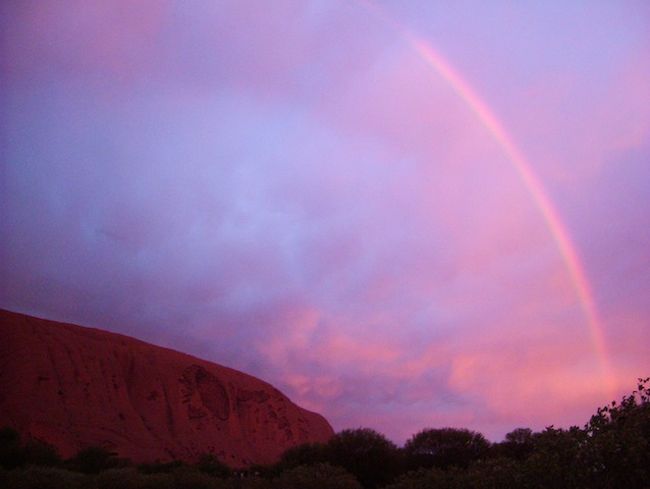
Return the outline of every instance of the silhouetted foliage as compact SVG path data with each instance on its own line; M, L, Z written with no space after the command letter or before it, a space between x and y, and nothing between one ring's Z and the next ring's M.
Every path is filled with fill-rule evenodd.
M10 469L25 465L31 465L56 466L61 464L61 460L55 448L47 443L34 439L29 439L25 444L21 443L21 438L17 431L7 427L0 429L0 466Z
M128 461L118 458L116 454L102 447L96 447L88 447L79 451L76 456L69 461L69 466L83 473L90 474L95 474L108 469L119 467L123 467L128 465Z
M620 403L613 401L610 405L599 408L584 428L586 443L581 449L580 457L584 472L590 475L589 483L592 487L605 489L622 487L628 488L650 488L650 378L640 378L636 389L629 395L623 397Z
M461 478L462 474L459 474L455 468L448 470L444 470L437 468L426 469L422 468L415 471L412 471L402 476L395 482L386 487L389 489L458 489L463 487Z
M327 444L328 461L332 464L342 467L355 476L365 488L372 489L382 486L390 482L400 473L402 468L400 452L396 445L379 433L369 428L362 428L351 430L345 430L335 435Z
M194 468L190 467L183 467L173 471L170 475L173 480L173 487L176 489L223 489L225 486L225 482L218 478L213 477Z
M520 460L524 460L531 454L534 448L534 439L532 430L529 428L518 428L505 435L505 439L503 442L494 444L492 448L493 455Z
M505 442L518 446L525 446L529 445L532 449L532 443L533 433L530 428L518 428L510 432L505 435Z
M236 475L228 480L228 484L226 487L229 489L275 489L270 478L266 478L259 476L253 476L249 475L243 478L237 477Z
M186 466L185 462L178 460L174 460L169 462L161 462L147 463L138 465L138 470L145 474L149 474L170 473L179 468Z
M20 436L18 432L12 428L8 427L0 428L0 466L9 469L15 468L24 464L24 455L21 444Z
M582 487L584 475L579 468L579 451L585 440L584 432L577 427L572 427L568 430L560 429L549 426L543 432L534 434L534 449L532 453L525 461L523 466L527 487L540 489L549 487L562 488L569 488Z
M298 466L296 465L286 466L282 465L282 461L272 465L267 465L255 464L248 467L244 470L236 471L233 472L233 476L245 477L247 479L257 478L264 479L270 479L277 476L286 469Z
M24 444L23 449L25 463L34 465L51 466L58 466L62 464L62 460L59 455L55 447L49 444L39 440L30 440Z
M8 489L86 489L93 486L91 480L86 476L77 472L50 467L30 466L17 468L7 472L4 483L3 488Z
M130 468L109 469L98 474L95 480L97 489L138 489L141 487L140 480L143 475L133 468L129 467Z
M300 466L306 466L325 463L330 465L342 467L354 476L366 488L371 488L381 487L395 478L401 471L401 454L396 445L379 433L369 428L345 430L337 434L326 444L305 444L291 448L285 452L276 467L276 474Z
M535 433L526 428L518 428L507 434L504 441L490 446L481 434L463 429L426 429L413 436L401 451L382 435L371 429L345 430L337 434L326 444L311 444L295 447L285 452L280 462L272 466L258 466L234 472L211 455L204 456L196 465L190 466L178 461L124 468L126 461L101 448L87 448L66 462L66 466L78 472L46 466L60 463L55 449L41 442L30 439L23 445L17 432L9 428L0 429L0 488L28 489L90 488L95 489L358 489L416 489L650 489L650 379L640 379L636 390L621 400L600 408L582 428L557 429L552 426Z
M426 429L419 432L406 442L404 450L406 455L409 468L428 468L432 467L445 468L452 466L464 467L486 455L490 445L482 434L465 429L443 428L439 429Z
M226 465L217 459L217 457L212 454L205 454L200 457L199 461L196 466L200 471L206 474L210 475L214 477L227 478L232 474L232 470Z
M512 459L498 457L481 460L471 466L467 469L459 474L463 474L466 486L476 489L517 489L522 487L524 476L517 461Z
M558 429L551 426L536 434L527 429L518 429L508 434L503 442L496 445L492 451L493 456L470 464L463 470L456 467L423 469L403 475L390 489L500 488L507 489L650 489L650 379L639 379L638 388L630 396L625 396L620 404L614 402L600 409L583 428Z
M426 469L422 468L405 474L395 483L387 486L387 489L511 489L523 488L522 483L523 477L515 460L503 458L492 458L478 462L464 469L454 466L445 469L435 468Z
M109 469L100 473L95 477L97 489L229 489L234 486L225 480L213 477L189 466L181 466L170 472L142 473L132 468Z
M282 469L292 468L303 465L311 465L328 461L329 459L328 448L325 444L315 443L308 444L304 444L293 447L284 452L278 465Z
M343 468L324 463L320 463L314 465L300 466L284 471L278 478L273 481L274 488L281 489L361 489L361 486L354 476L352 475Z
M142 473L132 468L126 468L108 469L96 475L96 481L97 489L229 489L234 486L225 480L211 476L189 466L181 466L170 472Z

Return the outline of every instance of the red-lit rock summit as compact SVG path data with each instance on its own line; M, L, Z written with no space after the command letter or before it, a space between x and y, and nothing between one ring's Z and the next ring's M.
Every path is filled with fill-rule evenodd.
M45 320L0 310L0 426L12 426L24 435L40 439L56 446L63 456L70 456L86 446L103 446L137 462L174 459L193 460L203 453L211 453L232 466L274 462L285 449L297 444L326 441L334 432L323 416L298 407L279 391L263 381L232 369L128 337L95 329Z

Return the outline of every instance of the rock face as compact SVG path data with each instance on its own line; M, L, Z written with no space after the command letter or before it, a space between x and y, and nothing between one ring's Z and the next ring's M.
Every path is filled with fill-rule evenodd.
M298 407L271 385L249 375L175 351L159 347L128 337L99 330L45 320L0 310L0 426L12 426L24 436L36 438L54 445L64 457L73 456L79 449L89 446L102 446L136 462L177 459L192 461L204 453L213 453L222 461L234 467L275 462L288 447L307 442L325 442L333 435L332 428L322 416Z

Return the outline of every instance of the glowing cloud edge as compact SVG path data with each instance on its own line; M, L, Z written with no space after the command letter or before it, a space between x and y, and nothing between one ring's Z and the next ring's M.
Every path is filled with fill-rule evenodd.
M367 0L358 0L358 2L398 32L417 56L443 78L459 98L461 98L502 150L526 188L540 213L561 255L580 304L587 324L594 353L600 365L602 379L608 396L614 397L616 388L616 382L605 339L604 324L600 318L589 280L570 236L558 212L546 192L542 184L524 155L518 148L495 114L470 85L460 75L445 58L432 47L430 43L416 36L407 28L391 17L377 5Z

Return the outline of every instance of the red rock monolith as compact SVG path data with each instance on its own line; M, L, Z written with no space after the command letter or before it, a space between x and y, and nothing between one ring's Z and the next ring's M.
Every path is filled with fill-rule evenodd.
M194 461L203 453L212 453L222 461L234 467L276 462L284 450L297 444L327 441L333 434L332 428L322 416L299 407L271 385L247 374L175 351L153 345L125 336L100 330L46 320L0 310L0 426L12 426L24 437L39 439L55 446L63 457L69 457L87 446L102 446L136 462L179 460Z

